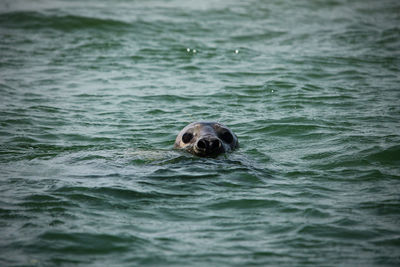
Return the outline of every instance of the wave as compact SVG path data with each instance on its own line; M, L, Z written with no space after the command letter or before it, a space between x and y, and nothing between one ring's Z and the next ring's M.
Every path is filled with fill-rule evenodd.
M396 166L400 163L400 145L394 145L396 146L391 146L382 150L373 152L369 155L368 155L367 159L371 161L383 163L383 164L387 163L392 164Z
M64 14L58 14L44 13L32 11L21 11L17 12L12 12L0 14L0 27L27 29L33 30L46 29L52 29L64 31L71 31L83 29L93 29L100 30L98 29L111 30L116 28L121 29L130 25L122 21L110 19L83 16Z

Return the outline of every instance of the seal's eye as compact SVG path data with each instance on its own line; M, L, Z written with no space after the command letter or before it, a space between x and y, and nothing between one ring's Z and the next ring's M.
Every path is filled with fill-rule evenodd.
M220 136L220 137L223 141L227 143L231 143L233 141L233 137L231 133L228 131L223 132Z
M182 139L183 143L189 143L193 137L193 134L191 133L186 132L188 133L183 134Z

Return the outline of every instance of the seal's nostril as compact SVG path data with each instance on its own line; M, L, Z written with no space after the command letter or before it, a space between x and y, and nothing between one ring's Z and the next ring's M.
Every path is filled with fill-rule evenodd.
M219 150L221 146L221 142L219 139L211 137L205 137L197 141L196 146L197 149L202 151L206 153L213 153Z
M220 142L217 138L216 140L213 140L211 144L211 150L215 150L220 147Z
M199 140L197 143L197 147L201 149L205 149L207 148L207 144L205 140L203 139Z

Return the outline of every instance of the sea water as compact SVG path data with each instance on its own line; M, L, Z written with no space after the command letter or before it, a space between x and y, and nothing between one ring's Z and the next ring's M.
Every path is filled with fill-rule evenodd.
M119 0L115 1L4 1L0 5L0 266L366 266L400 266L400 1L299 0L247 1L138 1ZM172 148L176 135L186 124L197 120L218 121L230 127L239 138L240 148L232 153L213 158L200 158Z

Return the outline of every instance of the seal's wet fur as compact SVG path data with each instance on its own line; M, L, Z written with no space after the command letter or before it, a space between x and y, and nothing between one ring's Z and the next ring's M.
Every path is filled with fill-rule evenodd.
M184 149L195 155L205 157L214 157L220 154L231 151L238 147L239 145L237 136L227 127L221 123L213 122L193 122L182 129L176 138L174 148L179 148Z

